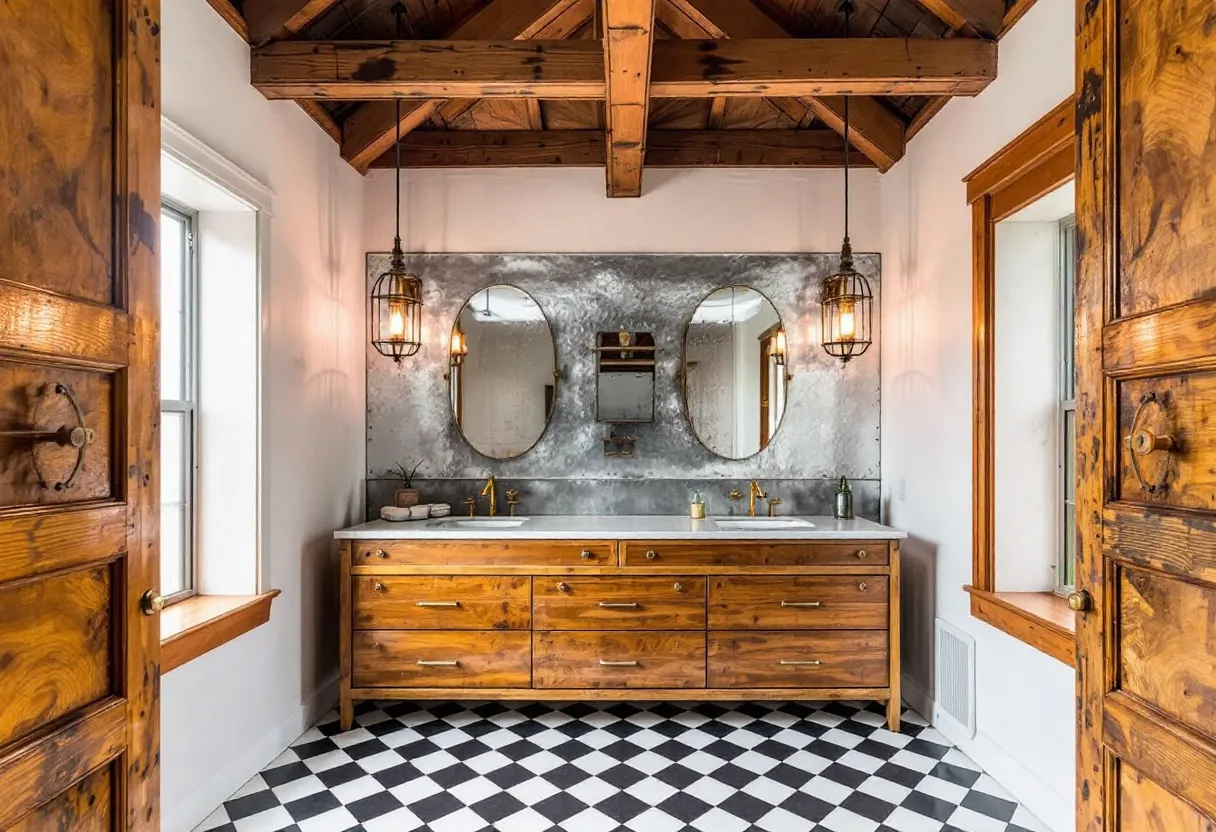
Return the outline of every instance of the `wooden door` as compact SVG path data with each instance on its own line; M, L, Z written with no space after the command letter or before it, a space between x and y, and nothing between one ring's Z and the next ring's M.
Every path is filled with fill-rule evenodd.
M1087 831L1215 832L1216 825L1216 27L1214 0L1083 0L1078 3L1079 39L1078 308L1078 591L1078 675L1079 679L1078 828Z
M159 620L141 613L141 595L158 584L158 432L159 52L159 0L6 0L0 3L0 830L156 830L159 826Z

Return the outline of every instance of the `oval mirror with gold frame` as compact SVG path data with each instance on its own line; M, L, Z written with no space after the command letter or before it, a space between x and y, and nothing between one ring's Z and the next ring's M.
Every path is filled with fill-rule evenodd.
M758 453L770 443L781 426L785 410L788 379L785 363L786 335L781 318L772 302L759 290L739 284L715 289L699 303L684 331L682 382L685 410L694 436L711 452L727 459L745 459Z
M453 419L466 442L481 455L498 460L512 459L525 453L540 441L552 416L556 395L556 348L551 326L540 306L525 290L501 283L479 290L464 303L453 325L450 337L448 380Z

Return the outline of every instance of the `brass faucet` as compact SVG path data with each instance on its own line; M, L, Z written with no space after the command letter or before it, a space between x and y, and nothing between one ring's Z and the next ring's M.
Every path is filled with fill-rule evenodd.
M489 496L489 517L493 518L497 516L496 480L492 473L490 474L481 492L480 496Z
M756 481L752 479L749 486L749 517L756 517L756 499L766 499L767 495Z

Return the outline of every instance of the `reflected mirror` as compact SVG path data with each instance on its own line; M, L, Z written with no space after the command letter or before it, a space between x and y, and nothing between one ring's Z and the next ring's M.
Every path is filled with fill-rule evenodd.
M552 414L555 398L556 364L555 345L550 325L536 301L524 291L509 285L494 285L475 293L463 306L451 331L449 353L449 387L454 420L468 444L481 455L500 460L518 457L538 443Z
M772 303L759 291L743 286L728 286L710 293L697 307L685 331L683 377L685 406L693 433L705 447L722 457L737 459L748 458L766 447L780 427L785 408L788 376L785 367L786 337L780 317Z

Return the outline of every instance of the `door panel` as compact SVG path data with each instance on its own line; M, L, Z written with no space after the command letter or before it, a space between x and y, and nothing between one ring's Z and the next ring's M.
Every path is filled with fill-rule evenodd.
M1216 39L1213 35L1212 4L1203 0L1119 0L1117 83L1119 94L1117 144L1119 200L1119 316L1135 315L1202 298L1212 287L1212 269L1216 259L1216 158L1210 129L1216 118Z
M1078 634L1078 829L1168 832L1212 832L1216 808L1216 337L1216 87L1216 17L1211 0L1080 0L1078 8L1078 137L1077 433Z
M1216 589L1181 582L1141 569L1125 569L1120 584L1121 639L1120 650L1122 688L1197 732L1216 740Z
M141 612L141 594L158 586L158 385L159 25L158 0L9 0L0 4L0 830L156 830L159 826L159 621Z
M114 22L112 8L121 8L122 3L100 3L95 0L9 0L0 11L0 66L17 70L0 73L0 101L5 102L0 122L0 168L7 174L0 177L0 251L4 251L4 277L69 296L109 304L113 296L114 221L111 195L114 190Z
M0 702L21 703L21 707L6 707L0 714L0 746L16 740L77 709L102 699L114 688L111 673L110 570L108 566L90 570L82 570L0 589Z

